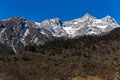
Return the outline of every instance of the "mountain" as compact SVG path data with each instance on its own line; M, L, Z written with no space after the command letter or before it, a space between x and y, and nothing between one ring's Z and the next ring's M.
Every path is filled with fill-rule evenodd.
M88 35L98 35L109 32L115 28L118 28L119 26L115 20L115 19L109 16L107 16L101 19L98 19L94 17L87 13L83 17L69 21L62 21L58 18L57 18L46 20L40 23L28 20L24 19L26 18L21 18L15 17L0 21L0 39L1 45L5 45L7 49L8 48L10 48L15 52L13 53L18 53L22 51L26 45L43 45L47 42L53 40L54 40L54 38L62 37L69 38L74 38L79 36Z
M119 27L119 26L113 18L107 16L107 17L101 19L97 19L94 17L88 14L85 14L82 18L69 21L65 22L64 25L65 27L64 28L69 35L71 37L86 35L99 34L104 32L108 32L117 27Z
M38 44L36 45L40 44L44 44L44 42L45 42L52 39L52 35L51 37L47 37L47 36L42 34L41 31L42 30L38 27L39 26L34 23L36 22L25 20L27 19L21 18L13 17L15 18L11 18L7 20L1 21L0 22L0 40L2 44L7 45L7 46L12 48L15 53L20 52L23 50L26 45L33 44Z

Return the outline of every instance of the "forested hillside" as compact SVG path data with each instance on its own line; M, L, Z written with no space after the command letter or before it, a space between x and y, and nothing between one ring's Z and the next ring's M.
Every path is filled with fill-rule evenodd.
M96 36L95 35L91 36L85 36L79 37L72 39L58 38L53 41L46 43L43 45L35 46L37 45L30 45L26 46L25 50L22 52L18 54L14 55L1 55L0 58L0 78L3 80L120 80L120 28L116 28L109 33L104 33L104 35L100 35Z

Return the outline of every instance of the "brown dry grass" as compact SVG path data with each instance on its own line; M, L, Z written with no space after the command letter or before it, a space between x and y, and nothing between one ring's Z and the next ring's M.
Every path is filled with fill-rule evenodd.
M73 80L103 80L97 76L89 76L87 78L79 77L75 77L71 79Z

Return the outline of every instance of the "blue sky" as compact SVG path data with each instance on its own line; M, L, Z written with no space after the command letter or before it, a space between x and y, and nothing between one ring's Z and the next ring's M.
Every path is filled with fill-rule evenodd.
M0 19L4 19L9 18L14 16L21 17L25 17L25 18L39 22L41 22L43 20L53 18L59 17L60 19L64 21L66 20L70 20L75 18L79 18L83 16L86 13L88 13L98 18L101 18L107 16L105 15L109 15L115 18L120 25L120 0L1 0L0 3Z

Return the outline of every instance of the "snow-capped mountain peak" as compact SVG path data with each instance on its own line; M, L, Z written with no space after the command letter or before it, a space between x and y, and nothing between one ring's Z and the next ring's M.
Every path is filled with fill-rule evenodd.
M51 32L53 36L59 37L63 36L67 36L67 34L65 30L63 28L63 22L58 18L53 18L55 19L46 20L41 23L40 27L45 29Z
M115 19L108 15L109 16L107 16L103 18L102 19L103 22L113 23L117 23L115 20Z
M64 22L64 27L65 31L69 34L69 37L73 37L77 36L86 35L99 34L103 32L107 32L112 30L113 29L117 27L119 27L119 26L113 18L109 16L104 17L106 18L98 19L96 18L87 13L81 18L77 19L76 19L69 21Z
M94 17L88 13L86 13L82 18L86 19L91 18L95 19L95 17Z

